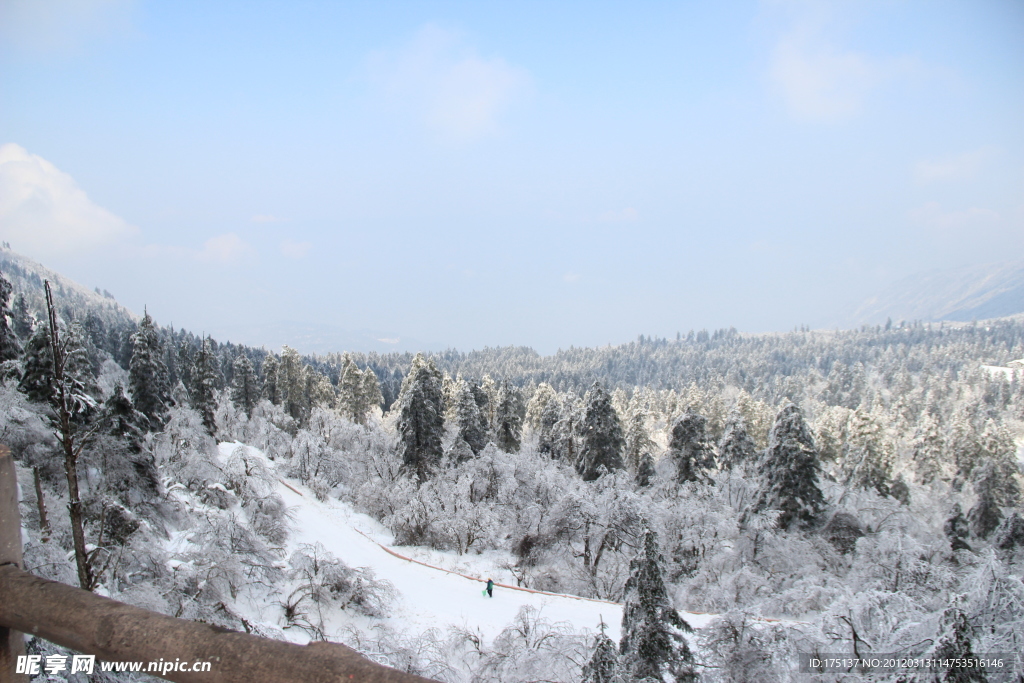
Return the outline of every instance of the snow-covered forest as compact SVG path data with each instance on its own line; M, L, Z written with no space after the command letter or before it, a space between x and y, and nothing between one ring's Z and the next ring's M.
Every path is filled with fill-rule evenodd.
M1024 675L1024 515L1020 461L1024 434L1024 354L1024 320L1018 317L963 324L900 322L856 330L750 335L731 330L700 331L600 348L573 348L548 356L514 347L414 355L342 353L316 356L223 343L126 312L107 293L88 292L6 251L0 283L0 440L14 451L21 480L26 565L29 571L155 611L273 637L342 641L388 664L443 681L713 681L862 680L838 673L799 674L797 653L938 655L1011 654L1015 675ZM623 603L615 640L597 623L552 622L526 610L491 639L452 624L413 634L395 622L395 586L315 543L293 544L297 521L278 491L281 476L323 501L343 504L378 521L398 545L479 568L504 584ZM877 673L871 680L935 680L935 674ZM695 629L677 611L714 614ZM43 278L53 283L53 312L47 312Z

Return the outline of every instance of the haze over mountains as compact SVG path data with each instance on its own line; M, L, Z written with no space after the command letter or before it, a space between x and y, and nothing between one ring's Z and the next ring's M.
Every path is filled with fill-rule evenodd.
M963 322L1001 317L1024 313L1024 259L961 268L929 271L912 275L895 283L886 290L864 302L854 313L851 321L855 324L880 324L887 320L956 321Z

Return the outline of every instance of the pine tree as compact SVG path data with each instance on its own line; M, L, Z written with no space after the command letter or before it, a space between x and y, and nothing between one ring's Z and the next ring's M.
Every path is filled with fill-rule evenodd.
M9 307L9 299L12 292L12 285L0 272L0 362L17 359L21 354L22 349L15 332L8 323L8 317L12 313Z
M365 423L366 414L369 408L364 392L363 384L364 380L363 373L352 359L350 355L346 353L343 357L339 374L337 402L339 413L350 420L359 424Z
M714 451L707 437L707 423L704 417L688 409L672 426L670 433L668 456L676 465L676 479L677 483L692 482L711 483L710 473L715 467Z
M781 510L779 524L781 528L807 527L815 523L825 506L824 497L818 485L820 474L820 463L814 441L799 408L790 402L778 414L769 435L769 444L759 465L762 482L758 498L753 507L754 513L769 509Z
M398 427L404 468L415 473L421 483L426 481L439 464L443 452L442 441L444 428L443 409L442 376L432 361L427 359L421 354L417 354L403 383L398 400Z
M248 356L243 353L238 355L232 363L231 397L235 404L247 415L251 415L252 410L259 401L260 389L254 366Z
M976 658L971 641L974 631L966 614L960 609L953 607L944 611L941 621L941 628L945 631L934 654L935 659L946 660L955 659L972 660ZM965 667L953 667L946 670L941 680L945 683L983 683L989 679L980 669Z
M549 455L552 459L557 456L555 445L556 427L562 416L563 400L556 395L548 400L543 407L538 409L540 411L533 426L538 435L538 453Z
M541 382L537 387L527 404L526 413L524 420L525 425L535 431L540 431L542 427L542 422L543 416L549 405L553 402L558 404L558 395L548 383Z
M191 388L192 403L193 407L202 417L204 426L212 436L216 427L214 420L217 398L217 391L222 382L222 376L211 338L206 338L202 342L199 350L195 358L195 369L193 377L194 384Z
M496 396L494 414L494 425L495 441L498 448L507 453L519 452L523 419L525 411L519 390L507 379L503 379L499 386Z
M589 661L584 665L582 675L582 683L615 683L617 664L617 649L614 642L604 632L604 625L602 621L600 634L596 636L592 655Z
M128 461L124 464L132 476L122 476L111 482L110 472L109 459L119 457L118 449L104 449L103 454L104 461L103 474L108 478L108 485L124 494L125 502L132 504L134 496L141 492L148 497L156 496L159 488L159 474L152 454L143 448L144 434L150 427L148 418L135 408L122 385L117 384L113 393L103 404L103 419L108 434L124 444L124 450L119 455Z
M12 305L11 313L13 330L20 340L25 341L31 338L35 325L33 317L29 309L27 301L21 292L15 298Z
M630 575L625 585L620 647L621 665L627 675L636 680L647 678L678 683L696 681L696 674L693 668L693 657L683 634L692 630L673 607L668 596L661 569L663 561L655 532L648 530L644 535L641 549L630 564Z
M263 387L262 396L275 405L281 405L281 393L278 387L278 379L279 361L272 353L268 353L261 367L261 372L263 376Z
M942 455L944 447L942 434L938 422L932 414L926 412L921 419L914 436L912 454L914 466L918 480L923 484L927 485L943 476Z
M636 472L634 480L637 486L644 488L650 486L656 474L655 465L653 457L650 453L644 453Z
M724 469L729 469L746 464L753 461L756 455L757 448L747 429L746 421L738 408L733 408L727 417L723 434L718 444L719 462Z
M959 503L955 503L951 512L950 516L946 521L943 528L944 533L949 540L952 551L965 550L972 551L972 549L966 541L970 533L970 526L962 511L961 507Z
M332 410L336 405L337 399L337 393L335 388L328 377L307 364L303 369L305 404L308 407L303 419L307 421L312 408L319 406Z
M460 377L456 382L454 392L453 419L458 435L470 449L472 455L478 455L487 444L487 431L485 422L468 383Z
M612 404L610 395L598 382L594 382L584 398L584 412L581 427L581 452L575 467L585 481L592 481L598 478L603 471L614 471L623 467L622 452L625 444L620 422Z
M306 393L306 379L304 375L304 366L298 352L291 347L283 346L277 374L277 388L280 398L280 403L287 413L300 424L303 424L309 413L308 397Z
M18 388L32 401L43 403L49 400L52 390L53 360L50 345L49 327L46 323L38 326L27 344L23 358L22 376Z
M129 369L129 386L136 409L145 414L154 430L162 425L168 408L171 404L168 373L162 357L162 348L152 319L147 312L131 340L133 349Z
M370 367L366 367L363 371L362 390L363 402L367 412L368 413L376 408L381 408L384 400L379 380L375 372ZM366 413L364 413L362 423L364 424L366 420Z
M844 468L846 472L846 485L867 489L873 488L882 496L890 495L889 485L891 480L893 454L891 445L885 440L878 418L861 410L856 410L851 418L848 441L844 458Z
M655 446L647 431L646 422L648 415L647 411L635 403L630 407L626 422L626 427L624 440L625 446L624 458L627 469L637 475L640 470L642 462L649 457Z

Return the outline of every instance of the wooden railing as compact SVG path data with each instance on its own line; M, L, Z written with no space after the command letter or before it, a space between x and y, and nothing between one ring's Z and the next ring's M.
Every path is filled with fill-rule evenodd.
M16 473L13 460L7 448L0 447L0 683L27 681L28 677L15 672L16 657L25 653L22 633L28 633L65 647L110 662L209 662L209 672L175 671L153 674L173 681L207 683L279 683L306 682L429 683L427 679L376 664L341 644L316 642L304 646L250 635L201 623L170 617L121 603L84 590L35 576L22 570L21 531Z

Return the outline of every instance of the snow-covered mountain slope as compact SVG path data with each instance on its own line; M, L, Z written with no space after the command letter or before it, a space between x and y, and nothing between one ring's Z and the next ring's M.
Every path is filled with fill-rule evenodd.
M1024 313L1024 259L964 268L931 271L913 275L895 283L885 291L864 302L851 317L854 324L883 324L887 319L914 321L966 321L1004 317Z
M0 271L11 283L15 293L23 294L32 309L42 318L42 313L45 309L43 287L44 280L50 281L58 306L74 309L83 313L93 311L108 319L123 321L138 321L139 316L116 301L110 293L98 293L6 247L0 247Z
M394 629L415 633L451 626L477 632L490 642L512 622L523 606L533 606L548 622L566 622L579 631L596 631L602 620L607 626L606 634L618 641L623 607L617 603L541 592L505 585L496 585L492 599L483 595L487 572L485 559L477 563L469 556L458 557L459 573L411 559L409 549L391 547L392 538L388 531L369 516L355 512L348 504L337 500L318 501L312 492L297 481L280 478L277 491L288 507L292 525L288 546L289 553L303 545L319 544L350 567L370 567L377 578L390 582L398 595L389 619ZM714 615L681 612L685 619L696 628L704 627ZM225 460L241 443L220 443L220 457ZM308 635L298 630L288 630L286 636L299 642L308 642ZM261 457L270 469L275 464L251 447L249 452Z

